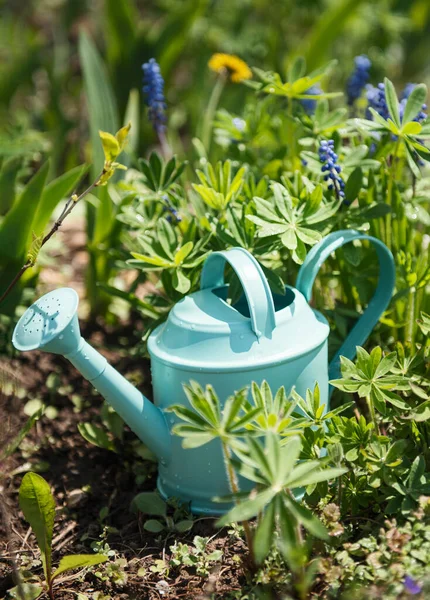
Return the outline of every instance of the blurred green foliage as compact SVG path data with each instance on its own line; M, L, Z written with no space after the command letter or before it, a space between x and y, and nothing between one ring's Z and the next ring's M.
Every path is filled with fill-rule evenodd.
M85 73L88 68L82 58L92 40L106 65L102 70L114 92L113 98L105 98L114 130L124 116L131 90L141 88L141 64L154 55L159 61L166 84L171 136L175 131L178 146L189 145L190 132L196 131L200 114L206 107L213 83L213 74L208 71L207 62L213 52L220 51L237 54L252 65L285 74L287 62L297 55L304 55L310 70L336 57L340 64L331 77L334 84L345 81L355 55L365 52L371 57L373 68L372 77L380 81L384 75L400 84L410 81L425 81L430 45L430 3L425 0L153 0L28 0L23 11L22 3L15 0L0 0L0 158L23 153L31 160L39 162L47 154L51 154L51 172L57 173L90 159L88 144L88 120L93 140L94 133L90 91ZM238 110L248 92L241 86L229 85L224 96L224 107L232 111ZM142 119L138 152L141 156L154 141L154 135L147 121Z

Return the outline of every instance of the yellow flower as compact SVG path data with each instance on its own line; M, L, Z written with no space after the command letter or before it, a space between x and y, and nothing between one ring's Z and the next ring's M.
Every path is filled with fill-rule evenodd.
M242 60L237 56L223 53L215 53L211 58L208 64L209 68L215 72L223 74L227 74L232 82L238 83L244 80L250 79L252 77L252 73L247 63Z

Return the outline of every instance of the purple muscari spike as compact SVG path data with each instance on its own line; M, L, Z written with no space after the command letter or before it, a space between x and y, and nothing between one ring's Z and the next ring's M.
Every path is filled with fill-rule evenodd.
M413 595L419 594L422 590L422 588L413 578L408 575L405 578L404 583L405 591L410 594Z
M389 113L386 101L385 92L385 88L384 83L379 83L377 88L370 84L366 86L366 94L368 102L368 108L373 108L379 115L385 119L389 118ZM371 120L373 119L372 115L368 109L366 112L366 117Z
M328 190L334 190L337 197L340 198L344 198L345 196L344 190L345 184L341 176L340 177L341 167L337 163L338 157L334 150L334 140L321 140L319 148L319 159L322 164L321 170L324 174L324 180L330 182L328 186Z
M355 67L346 84L346 89L348 105L352 106L356 100L360 97L365 86L369 78L369 72L371 65L370 59L365 55L361 55L354 58Z
M145 102L149 108L149 118L155 130L159 133L164 131L166 119L165 111L167 107L164 95L164 80L161 74L160 67L155 59L151 58L148 62L142 65L143 73L143 90L145 97Z
M301 104L308 115L312 115L315 111L317 103L317 100L307 99L301 99ZM305 91L306 94L313 95L319 95L323 93L319 85L313 85Z

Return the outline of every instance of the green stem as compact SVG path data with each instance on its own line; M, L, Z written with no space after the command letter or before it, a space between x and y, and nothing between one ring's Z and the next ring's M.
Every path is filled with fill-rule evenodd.
M408 299L407 316L407 320L405 336L405 342L413 344L415 335L416 324L415 311L416 289L415 287L412 287L409 293Z
M238 494L240 490L236 473L231 463L231 452L226 443L222 441L222 448L224 460L226 468L227 476L229 483L230 489L233 494ZM243 524L245 536L248 547L251 566L252 571L256 571L256 564L253 546L253 537L249 522L250 521L243 521L242 524ZM239 504L239 500L235 500L235 504Z
M293 102L292 98L288 98L287 111L287 135L288 151L290 156L292 169L294 172L295 145L294 127L293 108Z
M209 152L214 116L218 106L221 95L227 79L227 75L219 74L212 91L206 111L203 121L202 140L203 145L207 153Z
M377 421L376 414L373 401L370 395L369 394L366 398L367 403L369 410L372 422L373 422L375 431L378 435L380 435L378 422Z

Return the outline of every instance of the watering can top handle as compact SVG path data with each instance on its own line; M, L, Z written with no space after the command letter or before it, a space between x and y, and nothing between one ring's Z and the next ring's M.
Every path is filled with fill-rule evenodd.
M208 289L224 286L224 276L225 262L229 263L237 275L242 285L248 304L251 320L251 327L258 339L262 336L270 338L275 325L275 311L272 294L267 280L261 267L255 258L246 250L242 248L235 248L226 251L215 252L209 255L204 264L201 276L201 289Z
M307 256L299 272L296 284L296 288L310 301L312 294L312 289L314 281L322 264L335 250L349 242L361 239L370 241L375 247L379 263L379 278L376 290L373 297L365 310L332 360L329 367L329 379L340 377L340 356L344 356L352 360L356 354L356 347L363 344L378 321L381 315L387 307L392 297L395 280L395 269L393 257L389 249L378 239L355 230L341 230L330 234L313 247Z

